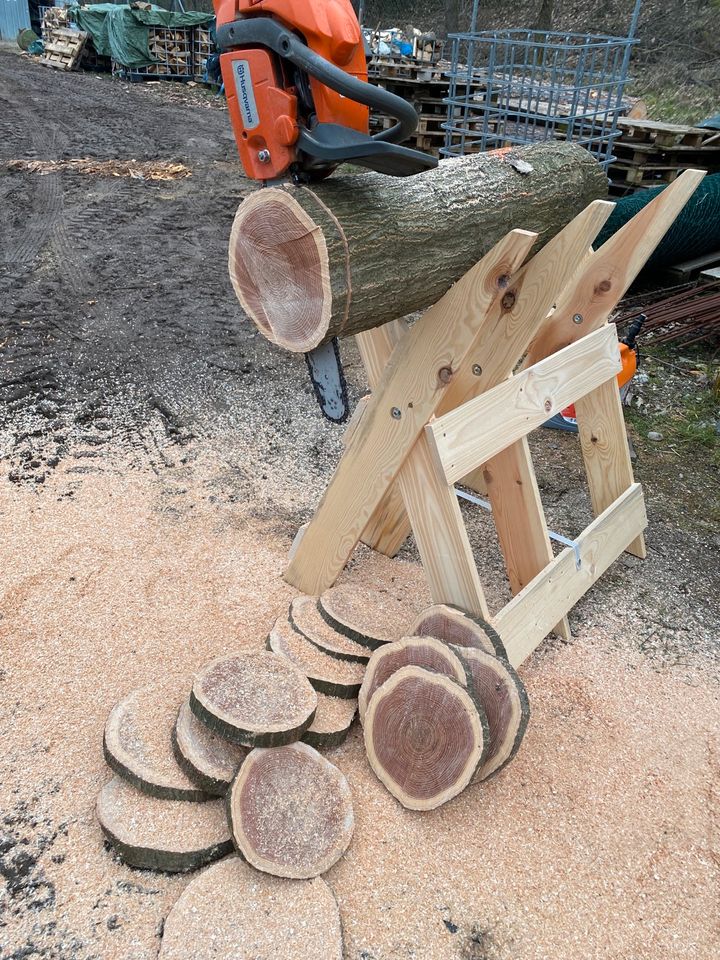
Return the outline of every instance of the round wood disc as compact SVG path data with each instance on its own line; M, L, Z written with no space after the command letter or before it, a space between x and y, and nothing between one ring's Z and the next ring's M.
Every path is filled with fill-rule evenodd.
M172 733L178 709L179 698L177 685L158 683L132 691L112 709L105 726L103 744L106 761L113 771L141 790L152 796L172 800L201 801L210 799L210 794L191 779L178 764L173 752Z
M395 672L374 694L365 717L364 734L367 755L372 769L393 796L407 809L428 810L436 808L460 793L469 784L488 747L488 727L480 706L467 689L445 675L434 673L417 666L406 666Z
M359 584L343 584L329 589L320 596L318 606L320 613L332 627L363 646L373 649L409 634L409 626L418 609L403 598L387 591L378 591Z
M232 846L223 800L197 803L159 799L138 791L120 777L114 777L99 793L96 810L101 829L121 859L128 864L137 868L181 872L198 868L231 852Z
M365 664L338 659L325 654L294 629L286 618L280 617L275 623L267 641L268 648L276 654L285 658L303 672L315 689L330 696L352 699L357 697L365 672Z
M231 856L208 868L189 883L166 918L158 960L301 960L342 960L343 948L339 909L332 890L321 877L301 882L258 873L238 856Z
M173 732L173 745L177 761L191 779L208 792L220 796L225 795L235 776L239 767L247 753L247 748L231 743L214 733L194 715L190 707L189 701L185 701L181 707L176 720Z
M431 636L456 646L482 649L489 653L506 658L505 648L499 635L486 621L472 616L460 608L445 604L435 604L421 611L411 626L409 633L422 636Z
M318 692L318 706L313 723L303 736L302 741L317 749L328 749L338 746L346 739L357 712L357 701L335 697L330 697Z
M433 637L420 637L410 636L378 648L373 654L368 665L358 698L359 716L363 723L371 699L375 691L396 671L408 665L415 665L436 673L444 674L464 686L467 682L465 666L456 654L442 641Z
M247 861L260 870L279 876L304 879L320 875L330 868L347 849L353 833L354 817L349 785L341 771L307 744L297 743L282 748L253 750L245 760L229 794L229 812L234 843Z
M529 700L523 684L513 667L507 661L477 649L454 647L455 651L468 668L469 685L481 703L486 714L489 730L489 749L473 778L473 782L486 779L500 770L515 756L521 744L530 716Z
M328 624L319 611L317 597L302 596L293 600L290 606L289 621L294 628L323 652L336 658L366 664L371 654L368 648L357 643Z
M299 739L312 723L317 705L316 694L304 674L285 658L268 651L220 657L203 668L194 679L190 701L193 713L212 730L232 742L247 746L279 746Z

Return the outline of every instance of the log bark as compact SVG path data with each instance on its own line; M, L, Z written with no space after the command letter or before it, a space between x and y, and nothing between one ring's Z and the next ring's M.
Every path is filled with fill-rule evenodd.
M289 620L293 628L324 653L338 659L366 664L370 657L370 651L366 648L330 626L320 613L318 607L318 597L302 596L294 599L290 605Z
M335 336L349 336L433 304L508 231L518 227L539 233L539 245L548 241L592 200L607 196L607 177L593 157L575 144L548 142L516 150L444 160L437 169L409 178L393 178L374 173L336 177L310 187L284 186L260 189L241 203L232 226L229 250L230 281L244 310L266 338L292 351L305 352Z
M459 647L469 647L484 650L490 654L506 658L506 651L498 634L486 621L472 616L460 608L447 604L434 604L420 613L409 629L409 633L416 636L430 636Z
M366 670L365 677L359 693L358 702L360 722L364 723L365 716L373 695L397 670L409 665L415 665L430 671L448 676L462 685L467 685L466 671L462 661L442 640L427 636L408 636L400 640L383 646L374 651Z
M208 793L219 796L225 796L247 752L246 748L223 739L213 732L193 714L189 701L185 701L179 711L172 734L172 745L177 762L191 780Z
M489 740L487 723L481 707L468 690L450 678L415 666L406 666L397 671L374 693L365 717L364 736L368 760L374 772L396 799L408 809L419 810L435 809L460 793L469 783L487 751Z
M191 803L151 797L137 790L117 775L101 789L97 801L96 814L103 833L118 855L124 862L136 868L180 872L196 869L231 852L233 847L227 822L224 801L216 799L206 803Z
M343 946L340 916L337 902L331 889L321 878L300 882L259 873L237 856L231 856L204 871L187 885L167 916L163 928L159 960L237 960L250 957L254 960L342 960Z
M374 650L384 644L408 635L408 627L418 608L406 600L386 591L380 591L358 584L343 584L326 590L319 598L318 609L325 621L336 630L362 646Z
M280 617L276 621L267 640L267 647L275 654L284 658L302 672L316 690L329 696L347 699L356 699L365 673L365 665L361 663L337 659L324 653L294 629L286 618Z
M235 845L248 862L258 869L277 876L302 879L318 876L330 868L342 855L350 843L354 826L354 815L349 785L341 771L308 745L300 743L276 749L258 749L251 752L244 762L228 796L228 813Z
M279 746L299 740L312 723L317 706L316 694L302 672L285 658L269 653L251 653L218 658L210 663L194 678L189 704L194 714L214 732L231 742L246 746Z

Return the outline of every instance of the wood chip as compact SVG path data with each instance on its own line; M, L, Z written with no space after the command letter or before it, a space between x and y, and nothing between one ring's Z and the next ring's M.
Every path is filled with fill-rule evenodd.
M370 656L368 648L358 643L331 627L319 611L317 597L301 596L291 602L289 614L289 621L294 628L324 653L337 658L366 664Z
M114 777L99 793L96 810L101 829L121 859L131 866L173 872L182 872L198 868L231 852L232 846L223 800L215 800L204 803L195 803L158 799L137 790L120 777Z
M319 750L324 749L330 749L339 745L345 740L349 732L357 712L357 700L326 696L318 692L318 706L313 723L301 740Z
M305 878L317 876L329 869L347 849L353 833L354 817L349 785L341 771L308 745L301 743L275 749L255 749L246 757L229 795L229 811L234 843L247 861L260 870L282 877Z
M193 682L190 704L195 715L216 733L233 742L248 746L279 746L299 739L312 723L317 705L315 692L303 673L287 659L270 652L241 654L217 658L201 670Z
M275 623L267 641L269 647L274 653L286 658L305 674L311 683L317 690L330 696L352 699L357 697L365 673L365 666L359 663L341 660L324 654L320 650L292 628L287 618L279 617Z
M374 649L385 643L391 642L409 633L409 626L417 612L417 608L404 598L387 591L380 591L358 584L343 584L329 589L320 596L318 606L321 614L332 627L362 645Z
M179 711L173 731L173 746L178 763L192 780L209 793L224 796L232 782L240 765L247 753L247 748L232 743L214 733L194 715L190 707L189 701L185 701Z
M462 647L474 647L505 658L507 653L500 637L493 627L484 620L472 616L460 608L446 604L435 604L420 612L407 633L422 636L432 636L447 643Z
M112 709L105 726L103 744L106 761L113 771L141 790L155 797L172 800L199 801L210 799L210 795L188 776L178 764L173 751L172 736L181 696L179 686L158 683L132 691Z
M343 946L339 909L331 888L319 877L305 881L284 879L257 872L238 856L231 856L211 866L190 882L166 918L158 960L342 960Z

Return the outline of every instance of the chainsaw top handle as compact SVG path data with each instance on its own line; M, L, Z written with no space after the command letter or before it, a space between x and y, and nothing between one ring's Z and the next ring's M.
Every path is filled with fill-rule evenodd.
M246 17L217 27L217 45L222 52L244 46L261 45L273 50L277 55L295 65L342 95L363 105L381 110L395 117L398 122L390 128L373 135L372 140L399 143L412 135L417 128L418 116L413 106L392 93L351 76L313 51L297 36L275 20L268 17Z

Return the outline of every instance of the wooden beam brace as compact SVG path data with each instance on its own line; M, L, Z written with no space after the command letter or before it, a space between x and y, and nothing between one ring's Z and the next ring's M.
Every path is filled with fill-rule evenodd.
M552 416L596 387L615 377L621 368L620 354L615 326L606 326L560 351L428 424L426 432L448 482L453 483L541 425Z
M634 483L578 536L577 541L581 563L578 570L574 550L567 547L491 620L503 640L511 665L519 667L537 647L559 619L569 611L647 525L647 520L642 490L639 484Z

